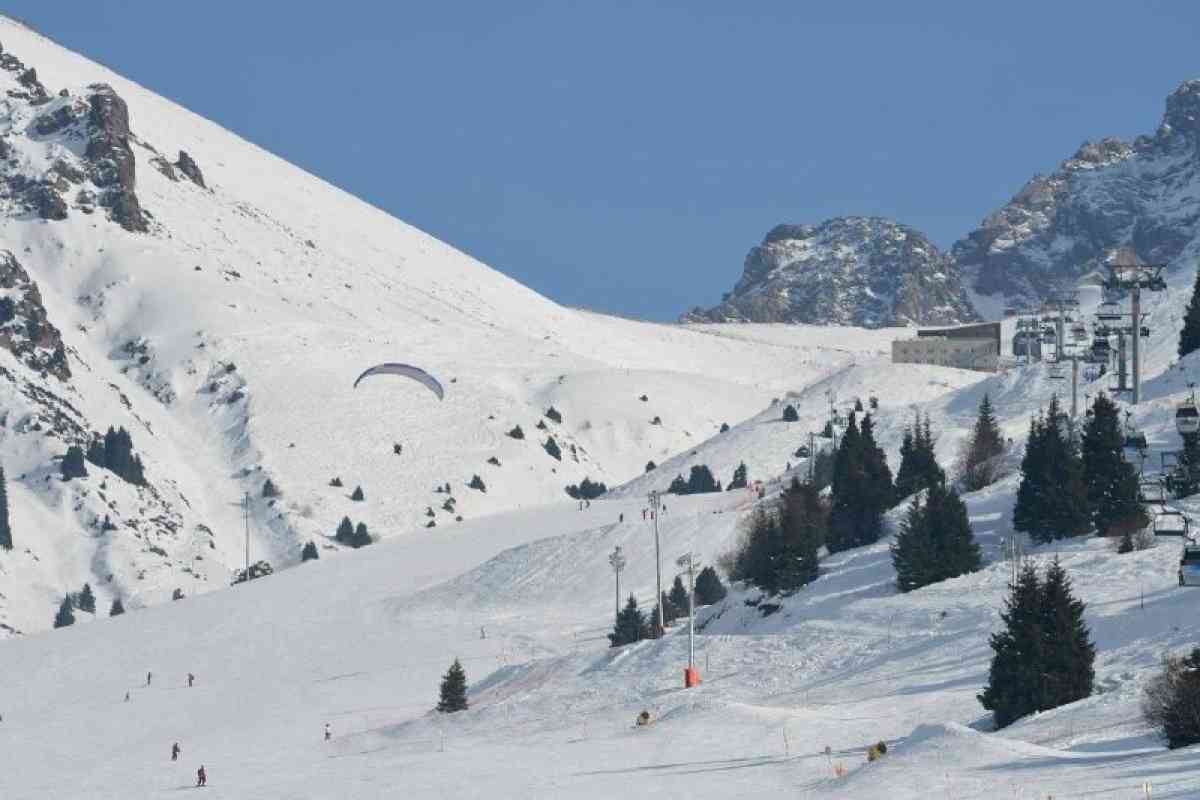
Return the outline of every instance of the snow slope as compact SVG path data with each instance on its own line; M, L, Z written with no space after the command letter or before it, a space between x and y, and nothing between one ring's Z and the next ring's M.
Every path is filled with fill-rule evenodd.
M366 523L376 538L404 534L434 521L438 525L565 498L564 487L587 476L612 485L754 413L773 398L888 346L883 332L844 337L816 329L764 326L752 330L648 324L560 307L484 265L9 19L0 18L3 54L33 68L49 99L39 104L22 99L21 71L1 71L0 128L0 171L10 190L0 200L0 250L10 251L39 288L47 320L60 331L71 375L65 379L37 370L0 347L0 393L10 413L0 432L0 456L8 475L17 549L0 557L0 633L45 630L62 595L90 581L104 607L117 595L135 607L223 586L243 558L242 495L251 494L251 557L290 567L309 538L327 548L343 514ZM127 105L138 200L150 230L132 233L83 195L100 193L87 152L87 108L102 82ZM111 425L129 428L151 485L141 491L95 469L87 479L61 483L56 458ZM416 362L441 378L449 390L443 404L413 384L382 379L349 389L360 370L383 359ZM31 180L62 187L65 219L43 219L20 201ZM204 187L164 168L182 150L203 170ZM61 111L84 115L57 133L39 133ZM551 404L563 413L563 423L535 429ZM451 514L434 488L448 482L458 503ZM553 433L565 455L560 463L540 445ZM259 496L267 476L284 492L274 501ZM520 442L504 435L519 423L528 437ZM365 502L348 500L356 484L364 487ZM465 488L477 473L487 494ZM106 514L117 529L101 529Z

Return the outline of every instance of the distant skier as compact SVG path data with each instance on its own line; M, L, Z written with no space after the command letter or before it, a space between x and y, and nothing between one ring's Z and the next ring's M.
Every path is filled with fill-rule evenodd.
M589 500L585 500L585 504L586 508L590 508L590 498Z
M146 685L148 688L151 684L152 680L152 672L148 672L147 674L146 681Z
M486 632L484 626L481 626L480 631L480 636L481 640L485 640L487 638L486 636Z
M172 746L171 753L171 761L177 761L181 753L181 749L179 743L175 742Z
M643 507L642 511L642 515L644 522L647 518L647 509Z
M124 698L124 702L129 702L130 700L130 693L131 692L127 691Z
M190 671L187 675L188 687L192 688L194 683L195 677Z
M196 786L199 787L206 786L207 778L205 767L202 764L197 771L197 782Z
M622 512L619 516L619 522L622 523L623 523L624 519L624 516Z
M326 723L324 729L324 739L326 742L330 741L332 737L330 725L329 723Z

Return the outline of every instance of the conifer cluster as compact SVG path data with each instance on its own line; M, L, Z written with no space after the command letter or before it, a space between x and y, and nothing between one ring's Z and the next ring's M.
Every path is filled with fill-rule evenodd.
M930 420L928 415L922 420L918 413L912 425L906 428L900 451L901 461L895 480L895 497L899 500L935 485L943 484L946 478L944 470L937 463Z
M877 542L883 531L883 513L894 504L895 489L885 455L875 441L873 423L870 413L863 417L861 427L857 424L856 415L852 413L834 459L832 482L832 505L826 542L830 553Z
M136 485L146 485L143 466L139 456L133 453L133 447L131 437L124 427L115 430L111 426L103 437L96 436L89 446L85 458L98 467L109 470L129 483Z
M963 488L967 491L979 491L997 480L999 469L998 460L1005 452L1005 443L996 421L989 396L985 393L979 405L976 421L961 456L961 479Z
M1055 395L1046 411L1031 419L1029 436L1021 466L1022 478L1018 490L1013 515L1014 528L1019 531L1028 533L1035 542L1044 543L1087 533L1091 523L1083 463L1075 437L1072 423L1062 411Z
M931 485L925 492L914 497L891 547L891 556L897 575L897 587L904 592L981 569L981 555L970 524L966 507L955 490L942 482Z
M813 581L819 574L819 549L826 540L829 524L829 505L813 485L794 478L790 488L774 503L760 505L746 523L739 545L733 555L730 578L755 585L768 594L791 593Z

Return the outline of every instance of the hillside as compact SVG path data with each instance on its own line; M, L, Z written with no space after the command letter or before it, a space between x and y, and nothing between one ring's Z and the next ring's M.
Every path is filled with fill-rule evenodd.
M850 343L821 332L766 328L739 333L632 322L558 306L480 263L12 21L0 18L0 183L1 286L15 299L0 346L0 393L8 413L0 435L17 548L0 556L0 634L45 630L62 595L90 581L104 607L117 595L133 608L224 586L244 556L241 498L251 494L251 554L279 568L295 564L305 540L327 548L343 514L365 523L377 538L558 499L585 476L614 485L766 405L768 400L887 345L882 335ZM145 467L147 487L131 486L104 469L68 483L58 479L58 461L72 444L84 446L111 426L126 428ZM442 404L416 386L385 379L349 388L362 368L385 359L416 362L441 378L449 390ZM553 433L565 456L556 462L540 446ZM536 427L551 404L562 413L562 423ZM457 503L451 513L435 487L449 483ZM260 496L267 477L283 492L277 499ZM476 473L485 482L486 494L465 487ZM522 442L505 435L518 424L527 436ZM357 484L366 501L348 500Z

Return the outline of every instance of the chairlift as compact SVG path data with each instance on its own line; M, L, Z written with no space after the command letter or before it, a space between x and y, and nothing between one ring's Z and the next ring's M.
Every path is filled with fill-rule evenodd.
M1154 515L1153 526L1154 536L1175 536L1187 538L1189 533L1190 521L1183 513L1175 509L1165 509Z
M797 458L809 458L811 454L810 448L806 445L802 445L795 451L794 456Z
M1116 321L1120 321L1123 316L1118 303L1109 301L1103 303L1099 306L1095 315L1097 320L1108 322Z
M1047 377L1051 380L1065 380L1066 377L1061 367L1056 364L1049 368Z
M1048 326L1043 328L1042 333L1042 339L1043 343L1052 344L1057 341L1057 336L1055 328Z
M1150 478L1139 481L1138 496L1140 502L1147 505L1161 506L1165 508L1166 498L1166 490L1161 479L1157 478Z
M1193 388L1189 398L1180 404L1176 409L1175 420L1178 433L1186 439L1197 435L1200 431L1200 408L1198 408L1195 393ZM1193 383L1188 386L1194 387Z
M1085 324L1078 322L1072 325L1071 330L1071 334L1074 341L1079 342L1084 342L1087 338L1087 330Z
M1124 448L1131 449L1142 451L1148 450L1148 442L1144 433L1133 426L1130 421L1131 413L1127 411L1126 416L1124 438Z

